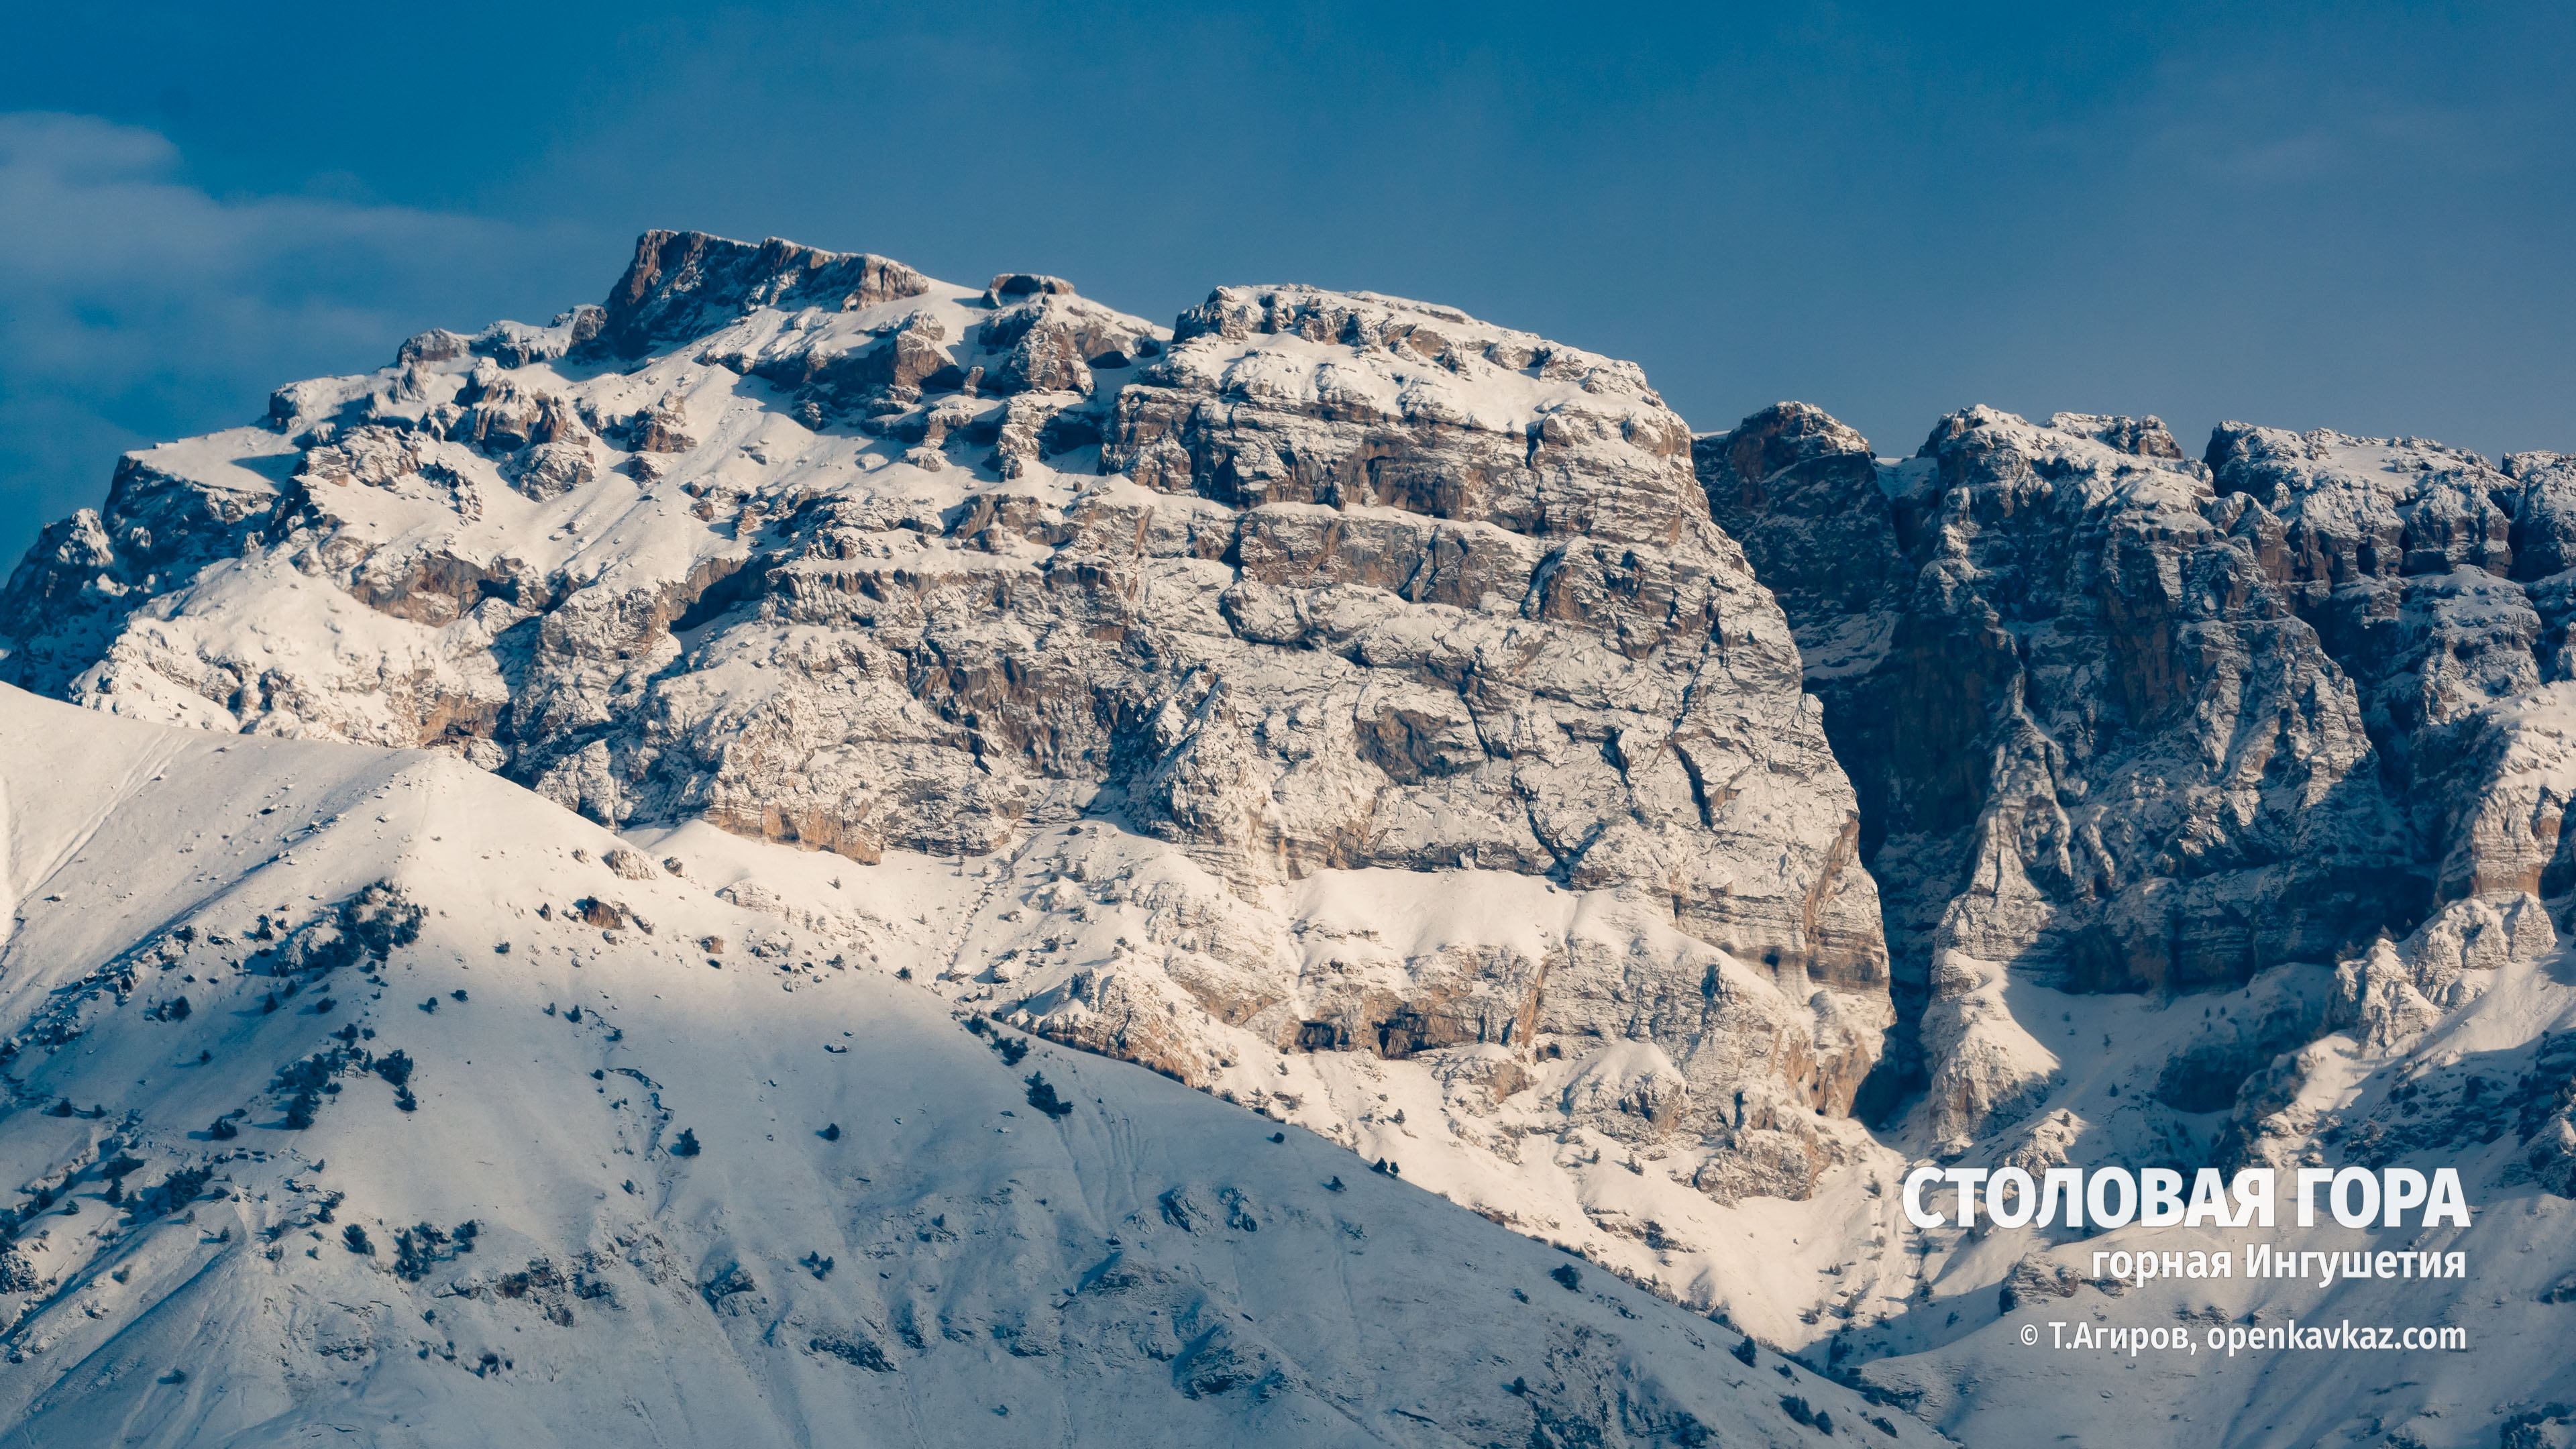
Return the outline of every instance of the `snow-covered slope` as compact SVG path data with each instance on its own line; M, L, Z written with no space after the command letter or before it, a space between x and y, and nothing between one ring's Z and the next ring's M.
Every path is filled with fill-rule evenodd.
M553 1336L573 1401L777 1432L900 1403L932 1438L1131 1412L1133 1382L1182 1396L1173 1442L1382 1434L1514 1443L1764 1435L1908 1420L1726 1356L1738 1327L1975 1442L2482 1443L2553 1443L2576 1387L2548 1352L2576 1286L2559 1213L2576 1189L2576 1022L2569 1019L2576 476L2565 457L2224 425L2196 461L2154 419L1965 409L1902 460L1798 403L1695 439L1634 367L1417 301L1296 286L1225 287L1163 328L1029 273L953 287L883 257L653 232L601 308L410 340L386 370L281 388L264 424L130 454L102 507L50 528L0 596L0 674L49 695L198 736L110 731L28 784L20 930L1 968L33 1191L110 1161L142 1192L184 1158L273 1139L249 1202L350 1195L318 1220L213 1273L425 1271L442 1327L394 1355L353 1293L326 1342L454 1389L450 1337L489 1396L526 1377L498 1334ZM1895 1188L1918 1163L2460 1165L2480 1211L2467 1278L2407 1284L2092 1283L2089 1255L2147 1238L1912 1228ZM2471 1328L2474 1353L2394 1358L2368 1391L2306 1359L2076 1364L2022 1342L2049 1314L2117 1327L2374 1320ZM141 1330L82 1272L84 1205L24 1219L5 1277L35 1304L13 1340L46 1370ZM348 955L328 1014L228 973ZM1584 1331L1620 1333L1619 1368L1526 1371ZM1098 1385L992 1412L976 1374ZM1477 1316L1491 1264L1574 1270L1554 1299L1516 1278ZM277 1072L388 1001L326 1062L340 1093ZM440 1126L449 1093L463 1136L400 1162L368 1154ZM244 1333L280 1311L228 1300L192 1321ZM241 1033L295 1053L217 1051L216 986ZM272 1400L348 1406L337 1377L305 1375ZM1409 1204L1402 1274L1367 1203ZM527 1190L450 1168L532 1162ZM2317 1228L2269 1240L2319 1252L2360 1236ZM375 1057L415 1063L407 1114ZM316 1124L272 1127L306 1084ZM333 1245L354 1209L375 1252ZM1031 1068L1075 1110L1040 1114Z
M490 1444L1066 1443L1106 1434L1142 1444L1798 1443L1812 1438L1782 1399L1874 1438L1929 1439L1913 1422L1769 1356L1738 1360L1739 1336L1384 1175L1344 1150L1124 1065L961 1022L899 973L932 954L920 925L959 890L931 861L846 867L827 905L888 924L875 964L825 954L826 939L727 899L729 866L672 855L677 871L535 796L444 756L183 732L104 718L0 691L0 765L15 916L0 973L14 1107L0 1122L8 1182L26 1186L13 1239L0 1413L12 1442Z
M1248 1101L1294 1098L1319 1132L1419 1139L1422 1180L1707 1309L1729 1304L1731 1269L1777 1266L1735 1226L1739 1199L1812 1196L1829 1174L1865 1181L1873 1149L1845 1117L1891 1019L1874 887L1854 866L1854 802L1800 681L1785 618L1709 518L1683 424L1632 366L1416 301L1298 287L1222 288L1167 329L1098 306L1057 278L1006 274L978 292L876 258L653 232L603 308L573 309L549 326L423 333L381 372L281 388L267 424L140 452L122 465L106 507L50 529L0 600L10 677L112 713L217 731L438 748L621 829L711 827L864 863L907 851L966 857L979 889L936 976L980 1008ZM1792 1321L1767 1290L1744 1301L1745 1321L1785 1337ZM1821 1252L1784 1271L1812 1283Z
M2269 1124L2284 1164L2458 1169L2475 1210L2474 1227L2344 1229L2320 1212L2321 1227L2298 1229L2289 1187L2276 1229L2131 1227L2084 1236L2022 1228L1945 1229L1922 1235L1928 1292L1855 1335L1864 1381L1884 1386L1969 1443L2232 1444L2552 1445L2565 1442L2576 1375L2566 1356L2576 1236L2565 1122L2576 1038L2576 958L2556 948L2518 957L2493 939L2454 1011L2427 1013L2391 1043L2360 1021L2288 1053L2254 1088L2279 1107ZM2164 1004L2031 990L2014 1003L2025 1022L2069 1016L2085 1047L2042 1116L1966 1160L2053 1163L2070 1151L2075 1163L2225 1160L2217 1143L2157 1147L2159 1134L2225 1129L2228 1114L2177 1115L2155 1101L2164 1064L2185 1061L2214 1038L2207 995ZM2237 1252L2254 1244L2310 1253L2461 1252L2467 1276L2441 1280L2328 1277L2318 1263L2297 1277L2163 1280L2125 1287L2093 1280L2095 1252ZM2463 1330L2466 1349L2408 1351L2393 1348L2209 1352L2208 1331L2290 1327ZM2200 1352L2060 1351L2049 1325L2185 1330ZM2283 984L2270 979L2215 999L2243 1010ZM2420 941L2409 954L2433 969L2439 942Z

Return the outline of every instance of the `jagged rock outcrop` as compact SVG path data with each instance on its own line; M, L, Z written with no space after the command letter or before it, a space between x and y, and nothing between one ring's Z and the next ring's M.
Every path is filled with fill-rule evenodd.
M2420 439L2357 439L2323 430L2302 435L2229 423L2214 432L2206 455L2222 499L2242 497L2262 510L2248 515L2267 566L2295 610L2318 630L2320 644L2354 680L2384 772L2403 793L2414 778L2421 747L2448 736L2450 723L2493 700L2527 692L2546 678L2536 647L2547 628L2564 634L2566 606L2552 591L2524 587L2558 571L2552 546L2536 536L2531 569L2517 565L2511 541L2528 486L2469 453ZM2410 795L2418 834L2438 835L2439 791ZM2546 505L2531 508L2536 534L2547 534Z
M2429 1028L2449 1011L2477 998L2502 966L2543 958L2559 945L2543 903L2524 893L2496 900L2469 899L2452 902L2400 945L2384 938L2340 966L2327 1014L2328 1024L2351 1032L2365 1047L2382 1050Z
M2522 757L2541 747L2509 705L2563 672L2542 641L2566 628L2555 570L2563 464L2551 455L2519 455L2508 472L2438 444L2222 425L2197 463L2153 420L2061 414L2040 425L1981 407L1946 418L1911 460L1880 462L1860 437L1812 408L1784 403L1694 445L1713 511L1790 613L1829 732L1862 800L1861 854L1882 886L1900 995L1922 1012L1923 1075L1877 1083L1891 1104L1911 1085L1929 1088L1936 1134L1956 1142L2041 1097L2052 1059L2001 1003L2009 975L2075 990L2184 991L2239 984L2273 964L2355 958L2381 930L2407 934L2442 900L2544 890L2566 789Z
M930 293L934 284L908 266L873 254L834 253L772 237L756 246L703 233L654 230L640 236L632 262L613 289L594 332L597 349L609 356L631 359L720 330L754 309L848 311L871 308Z
M2286 1056L2323 1029L2394 1042L2554 940L2541 899L2576 883L2560 824L2576 788L2564 724L2576 488L2567 459L2224 426L2195 461L2153 419L1960 412L1900 462L1817 410L1787 403L1696 441L1634 367L1414 301L1293 286L1221 288L1166 330L1033 273L957 288L876 257L654 232L603 308L410 340L387 370L280 389L265 424L133 455L101 510L50 529L0 598L8 677L96 707L211 728L443 748L620 828L691 819L868 863L896 850L994 862L941 986L1040 1033L1238 1094L1245 1053L1348 1052L1427 1065L1460 1132L1491 1118L1497 1155L1535 1129L1652 1160L1709 1199L1807 1194L1860 1149L1832 1116L1926 1097L1933 1141L1955 1147L2030 1114L2066 1079L2059 1034L2015 1015L2014 984L2173 995L2306 971L2166 1061L2140 1089L2171 1113L2236 1110L2247 1143L2304 1079ZM1304 883L1374 872L1459 883L1501 876L1537 889L1434 939L1379 938L1429 907L1398 891L1356 916ZM1080 819L1116 824L1116 844L1042 845Z
M408 340L385 370L280 388L263 423L130 456L101 508L50 528L0 595L0 675L86 705L209 730L431 747L629 833L568 852L584 879L532 912L560 941L442 941L439 959L518 981L626 946L636 969L792 992L885 972L964 1017L1009 1071L996 1141L1097 1091L1017 1033L1130 1060L1265 1116L1249 1149L1283 1163L1322 1140L1674 1299L1845 1366L1990 1336L1954 1305L2029 1305L2080 1292L2068 1241L1990 1221L1946 1243L1897 1215L1908 1157L2011 1166L2380 1162L2492 1148L2471 1183L2576 1193L2563 941L2576 795L2576 462L2224 424L2196 461L2152 418L1959 412L1898 461L1818 410L1788 403L1696 440L1631 366L1414 301L1293 286L1221 288L1164 329L1032 272L958 288L879 257L654 232L604 307ZM370 850L412 840L371 787L225 850L297 869L325 826ZM799 1278L724 1245L672 1283L728 1320ZM1154 1188L1171 1234L1253 1214L1226 1188ZM836 1319L806 1352L879 1371L901 1340ZM152 1031L216 1017L195 974L141 1008ZM1250 1338L1195 1356L1173 1382L1222 1394ZM274 959L313 967L333 937L279 923ZM197 887L212 850L135 848ZM607 1014L582 1006L514 1014L552 1034ZM1846 1114L1916 1103L1877 1140ZM158 970L186 965L189 926L158 936ZM134 994L132 973L92 980L92 1006ZM57 1013L20 1043L63 1045Z
M880 257L653 232L607 301L536 328L423 334L385 371L281 389L267 424L135 455L105 510L51 532L0 602L10 677L95 707L219 729L445 748L617 827L690 819L871 862L890 850L1018 858L1045 825L1093 815L1203 873L1138 894L1037 902L1028 942L1002 932L966 973L1046 1033L1211 1083L1241 1028L1274 1050L1355 1050L1390 1059L1492 1046L1512 1063L1475 1072L1488 1099L1534 1090L1613 1141L1687 1142L1729 1193L1806 1190L1841 1153L1813 1118L1847 1112L1891 1019L1877 892L1859 862L1859 814L1807 694L1787 621L1710 513L1690 462L1690 433L1633 366L1404 299L1294 287L1222 288L1167 330L1085 299L1059 278L1005 273L980 291L936 282ZM1305 919L1272 894L1325 871L1494 873L1620 904L1615 913L1368 963L1291 947ZM1112 903L1142 927L1077 962L1035 947Z

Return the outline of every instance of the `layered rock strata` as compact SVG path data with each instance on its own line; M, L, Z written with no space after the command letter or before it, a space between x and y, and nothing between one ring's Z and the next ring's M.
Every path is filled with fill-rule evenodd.
M1916 1077L1894 1056L1872 1095L1890 1106L1926 1087L1936 1137L1956 1143L2036 1102L2054 1065L2002 1001L2011 979L2072 991L2184 992L2241 985L2274 964L2354 960L2382 933L2405 936L2445 901L2560 892L2574 879L2558 829L2567 791L2521 757L2538 746L2513 702L2566 675L2565 459L2520 454L2501 468L2441 444L2221 425L2200 460L2189 459L2157 420L2060 414L2039 425L1983 407L1947 417L1911 459L1879 460L1860 436L1813 408L1783 403L1694 445L1715 518L1738 539L1790 614L1827 729L1862 801L1861 852L1884 892L1899 995L1924 1015Z
M1007 273L980 290L945 285L881 257L654 232L602 307L407 342L389 369L281 388L264 424L134 454L103 508L50 528L0 599L10 679L96 708L213 729L445 749L621 829L691 820L874 863L888 851L1021 858L1048 829L1089 816L1154 843L1173 878L1146 943L1019 986L1041 1028L1202 1081L1225 1051L1207 1032L1252 1023L1271 1050L1503 1053L1479 1081L1602 1058L1564 1113L1704 1144L1682 1173L1802 1193L1839 1155L1815 1121L1847 1112L1891 1021L1877 891L1860 864L1859 811L1808 695L1786 619L1709 513L1685 427L1633 366L1415 301L1289 286L1220 289L1165 329L1086 300L1060 278ZM1352 981L1295 939L1293 890L1325 874L1383 871L1494 875L1617 909L1387 962ZM1149 1001L1161 1019L1108 1031L1117 1000ZM1747 1132L1791 1135L1747 1166Z

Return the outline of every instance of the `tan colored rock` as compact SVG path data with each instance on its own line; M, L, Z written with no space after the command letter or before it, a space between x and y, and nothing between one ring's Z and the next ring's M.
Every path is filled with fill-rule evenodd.
M1222 289L1168 332L1043 283L950 289L874 259L656 234L598 318L423 347L385 373L281 389L260 444L303 469L297 490L223 505L221 459L135 483L97 528L119 579L146 519L170 517L213 573L142 614L92 589L85 686L89 700L245 729L449 747L596 821L627 828L686 820L870 863L900 849L962 859L1008 883L1024 928L962 938L947 977L1031 1030L1211 1085L1248 1051L1442 1063L1461 1102L1543 1101L1562 1123L1720 1167L1726 1191L1807 1190L1838 1150L1814 1122L1850 1110L1892 1020L1874 885L1860 863L1856 803L1830 752L1785 619L1706 508L1683 425L1632 366L1414 301L1303 288ZM1397 945L1326 935L1332 891L1464 880L1509 896L1496 921ZM1090 818L1138 841L1135 876L1032 878L1055 829ZM367 619L284 661L241 642L314 619L316 600ZM99 545L66 533L27 588L54 589ZM746 879L725 887L745 908L783 911L786 897ZM628 366L557 369L568 354ZM1075 927L1110 933L1073 955Z

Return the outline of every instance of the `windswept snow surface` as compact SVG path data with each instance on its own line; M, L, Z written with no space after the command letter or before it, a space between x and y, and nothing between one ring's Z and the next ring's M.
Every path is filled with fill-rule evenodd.
M444 755L177 731L107 717L0 690L10 924L0 975L11 1103L0 1136L21 1219L7 1257L0 1439L12 1444L1068 1444L1810 1443L1817 1427L1913 1444L1937 1435L1765 1351L1742 1363L1739 1335L1389 1176L1343 1148L1125 1065L961 1021L927 986L953 952L957 912L984 883L917 855L870 867L687 828L645 853L549 802ZM756 852L767 884L717 849Z

